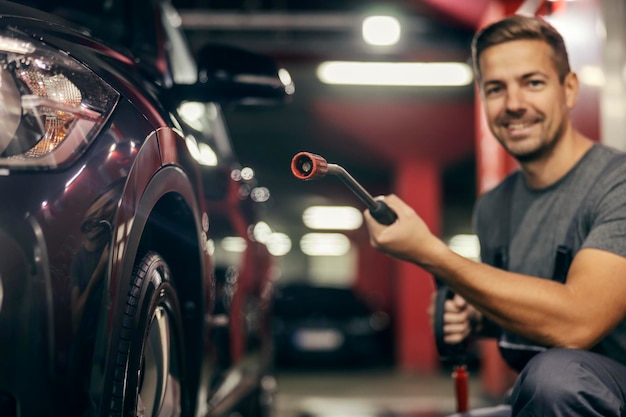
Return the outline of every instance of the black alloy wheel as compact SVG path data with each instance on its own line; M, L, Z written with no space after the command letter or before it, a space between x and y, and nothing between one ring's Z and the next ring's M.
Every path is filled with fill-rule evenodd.
M184 415L183 387L181 387L182 375L181 315L176 295L170 279L170 272L166 263L160 255L154 252L148 252L135 266L132 277L118 347L114 380L114 388L111 403L111 416L130 417L176 417Z

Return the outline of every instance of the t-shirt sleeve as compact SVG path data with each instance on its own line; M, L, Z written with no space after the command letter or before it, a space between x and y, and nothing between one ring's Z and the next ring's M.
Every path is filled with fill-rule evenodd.
M588 217L589 233L583 243L581 248L593 248L608 251L626 257L626 169L621 167L607 175L606 180L602 182L602 188L606 190L596 204L590 211Z

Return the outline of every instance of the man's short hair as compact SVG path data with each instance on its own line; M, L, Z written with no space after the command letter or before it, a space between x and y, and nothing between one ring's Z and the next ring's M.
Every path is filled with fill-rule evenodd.
M516 40L538 40L546 42L551 48L553 53L552 58L559 77L560 82L563 82L566 76L570 71L569 59L566 47L563 39L559 32L551 25L541 17L521 15L513 15L498 21L484 28L475 35L472 44L472 57L475 74L479 81L482 77L479 62L480 57L483 51L489 47Z

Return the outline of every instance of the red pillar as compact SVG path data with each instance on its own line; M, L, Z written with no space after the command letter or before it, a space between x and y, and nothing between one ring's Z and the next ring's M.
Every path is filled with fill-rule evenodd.
M359 254L357 268L356 278L352 288L360 297L366 301L371 308L384 311L391 317L395 316L394 307L395 303L394 296L394 283L392 261L390 257L372 248L369 242L367 233L363 231L364 236L356 241L358 245Z
M431 372L438 368L439 363L434 341L433 331L428 318L427 309L435 287L433 277L422 269L406 262L394 261L396 281L395 290L396 310L396 350L397 364L402 370ZM421 160L400 161L396 171L394 192L415 210L424 220L432 232L438 235L440 230L441 208L441 189L439 168L435 162Z

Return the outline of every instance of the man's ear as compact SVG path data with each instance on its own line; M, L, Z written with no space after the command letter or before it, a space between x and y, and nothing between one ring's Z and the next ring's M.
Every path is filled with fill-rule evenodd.
M577 75L573 72L569 72L566 76L563 82L567 107L570 109L574 107L577 101L579 93L579 81Z

